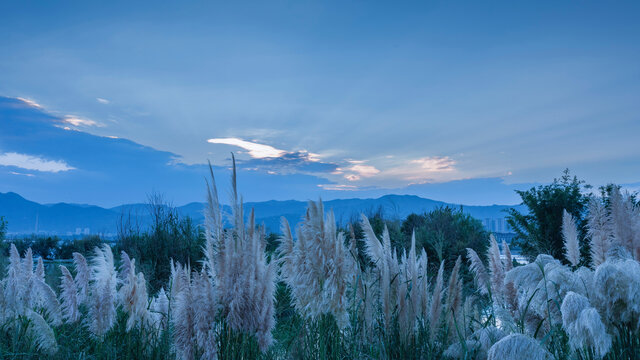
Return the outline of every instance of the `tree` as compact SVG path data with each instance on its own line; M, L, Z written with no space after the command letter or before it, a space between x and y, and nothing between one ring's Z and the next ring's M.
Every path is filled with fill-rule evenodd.
M484 229L480 221L463 212L462 208L456 208L445 206L424 214L410 214L403 222L401 228L406 242L405 247L409 246L412 232L415 231L416 237L416 244L418 248L424 248L431 264L438 264L444 259L447 268L453 267L458 256L465 256L467 248L472 248L478 253L485 253L489 235Z
M526 191L515 191L520 195L522 202L528 209L528 213L524 214L512 208L508 210L507 222L516 233L514 243L520 247L523 255L527 256L530 260L542 253L548 254L558 259L562 259L566 262L563 245L562 228L563 209L574 217L579 231L579 238L584 245L584 215L588 201L588 196L583 193L583 189L589 189L590 185L585 185L584 181L578 180L576 176L571 177L570 173L567 168L560 179L554 179L551 184L534 187Z
M0 242L5 240L4 239L6 234L7 227L7 223L4 218L5 217L0 217Z

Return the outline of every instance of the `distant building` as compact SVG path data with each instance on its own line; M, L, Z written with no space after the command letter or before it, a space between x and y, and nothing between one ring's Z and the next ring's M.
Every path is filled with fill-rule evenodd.
M493 233L511 233L512 231L505 218L485 218L482 222L486 230Z

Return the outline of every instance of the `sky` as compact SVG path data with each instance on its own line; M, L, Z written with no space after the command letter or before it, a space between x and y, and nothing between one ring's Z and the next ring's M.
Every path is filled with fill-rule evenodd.
M105 205L142 201L150 191L161 191L178 204L203 200L207 160L212 161L223 180L228 174L231 151L238 159L241 189L247 200L373 197L391 193L410 193L439 200L469 204L512 204L520 201L513 190L551 181L566 168L595 186L613 182L640 189L640 21L640 3L619 1L614 3L558 1L518 2L429 1L385 3L380 2L282 1L260 2L77 2L13 1L0 4L0 191L15 191L41 202L75 202Z

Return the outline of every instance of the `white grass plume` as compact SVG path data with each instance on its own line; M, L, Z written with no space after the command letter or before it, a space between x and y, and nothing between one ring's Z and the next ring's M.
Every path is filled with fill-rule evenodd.
M173 342L177 359L192 360L194 357L194 353L196 349L195 319L194 298L194 290L191 285L190 274L187 274L187 283L183 285L175 295L175 301L171 303L173 313L171 320L173 327Z
M55 335L52 329L43 317L37 313L31 310L27 310L25 314L29 320L28 335L34 342L38 350L48 355L55 355L58 351L58 347Z
M540 360L548 360L552 359L551 354L534 339L528 336L521 334L512 334L503 338L492 346L489 350L487 360L494 360L517 359Z
M152 322L147 309L148 303L148 296L144 274L140 272L136 274L135 269L135 261L129 259L128 255L123 251L123 258L129 260L123 269L126 276L121 287L118 292L118 302L129 316L127 320L126 327L127 332L135 326L140 325L144 326Z
M613 226L613 242L620 246L624 246L632 255L636 260L640 261L640 225L640 209L635 205L628 192L621 193L619 188L616 188L611 195L610 202L612 224Z
M504 265L502 261L499 247L495 237L491 233L489 247L487 252L488 266L490 274L490 279L491 293L494 300L499 304L504 304L504 278L505 276Z
M308 209L302 223L297 228L297 242L293 242L288 222L284 218L281 226L283 233L279 250L283 267L280 275L291 289L295 306L298 311L306 316L315 318L322 314L328 313L332 314L342 328L348 325L347 304L347 291L356 269L355 261L346 244L344 232L337 232L333 211L329 211L325 218L323 203L309 201Z
M83 255L77 252L73 252L73 260L76 272L75 281L78 292L78 304L84 304L88 298L89 288L89 283L91 272L86 259Z
M447 320L447 328L451 338L456 338L460 335L465 336L465 330L464 319L462 311L463 294L462 293L462 282L459 276L461 265L461 256L459 256L456 261L449 278L448 288L446 292L447 298L445 309Z
M607 261L596 268L594 276L594 304L602 316L604 323L611 327L622 324L635 328L639 324L640 318L640 279L640 263L634 260L629 259L621 261Z
M467 248L467 257L470 262L470 270L474 273L474 277L476 284L478 288L482 294L489 294L490 282L488 273L482 261L476 252L472 248Z
M593 350L600 359L610 350L612 340L610 335L608 334L599 314L595 308L591 307L588 298L570 291L564 299L561 307L563 320L563 326L569 338L569 344L573 350L581 350L585 348L589 348Z
M34 275L37 279L44 281L45 279L45 275L44 264L42 258L43 257L38 257L38 259L36 269Z
M42 280L34 278L32 282L32 286L34 286L36 291L38 295L42 300L37 302L40 304L45 311L47 317L51 324L56 326L62 324L62 317L60 309L60 304L54 291L47 283Z
M565 255L566 258L573 267L575 267L579 264L580 260L579 242L578 237L578 232L576 227L575 220L572 215L568 213L565 208L563 211L562 228L562 236L564 241Z
M611 240L613 236L613 231L610 217L606 208L598 198L591 198L588 207L589 210L587 220L588 235L590 239L590 249L592 262L592 266L594 269L599 265L606 261L607 253L611 244Z
M429 332L430 340L433 341L440 326L440 319L442 311L442 302L445 290L443 282L444 268L444 261L442 261L437 274L435 286L433 292L431 303L430 312L430 325Z
M209 186L208 204L209 214L207 242L213 243L207 248L213 248L212 259L207 259L207 267L213 268L208 275L213 279L222 315L233 330L256 335L261 349L265 350L272 342L271 331L275 325L275 280L276 274L275 261L268 262L265 253L264 231L255 231L250 221L249 228L245 228L242 202L237 192L235 159L232 155L233 163L231 201L233 227L229 229L218 228L221 211L217 203L217 194L214 186Z
M89 314L86 320L89 330L94 336L99 337L103 335L113 327L115 321L116 311L115 307L117 278L114 263L113 254L108 244L104 244L102 248L96 247L94 251L95 255L92 259L90 270L91 282L91 291L88 303Z
M78 301L78 296L76 284L70 272L64 265L60 265L60 269L62 274L60 278L61 282L60 287L60 296L62 300L61 309L63 319L69 323L76 323L80 318L80 313L78 309L79 302Z
M26 290L28 284L24 278L21 258L17 249L13 243L11 243L9 253L9 263L4 291L6 310L7 312L15 314L22 314L25 308L25 303L22 295Z
M152 300L150 306L150 315L152 320L152 324L156 330L161 330L166 329L167 325L167 321L169 313L169 299L163 287L158 292L156 296Z

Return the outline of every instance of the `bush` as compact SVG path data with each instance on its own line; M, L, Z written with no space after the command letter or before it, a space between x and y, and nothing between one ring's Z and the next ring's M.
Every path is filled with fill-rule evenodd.
M444 206L422 215L414 214L409 215L402 224L401 230L405 238L405 249L410 244L411 234L415 230L417 247L425 249L432 264L436 264L445 259L445 269L452 268L458 256L465 256L467 248L473 248L478 254L486 252L488 235L480 221L463 212L461 208L456 209L448 206Z
M155 292L166 285L171 273L170 266L171 260L186 264L190 264L193 269L198 269L202 258L202 248L204 244L204 231L194 223L190 217L184 217L179 215L175 208L165 202L161 195L154 194L149 197L148 211L152 222L146 231L142 231L132 223L130 216L121 218L116 249L120 251L124 251L133 258L139 259L137 265L141 269L149 283L151 292Z
M522 203L528 208L528 213L524 214L514 209L509 209L507 221L516 234L513 242L522 249L522 254L532 260L539 254L548 254L558 259L566 261L564 251L562 232L562 215L564 209L575 218L578 227L580 242L584 244L584 215L589 198L583 194L583 189L591 188L575 177L571 177L567 168L560 179L556 179L549 185L535 187L525 191L516 191L522 199Z

